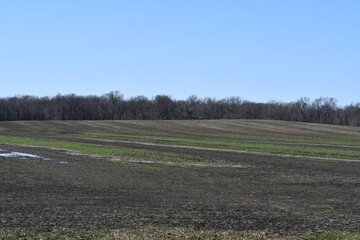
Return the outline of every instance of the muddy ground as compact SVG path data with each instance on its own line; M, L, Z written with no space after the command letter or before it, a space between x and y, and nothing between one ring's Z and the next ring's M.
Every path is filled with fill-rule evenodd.
M225 165L177 165L120 161L115 162L104 156L73 155L67 151L0 143L0 223L0 228L19 227L48 231L55 228L114 229L126 227L157 226L184 227L199 229L232 230L259 230L287 235L326 231L360 231L360 162L325 161L307 158L296 158L273 155L264 155L175 147L158 146L111 141L106 144L118 148L147 149L195 156ZM77 123L71 122L34 122L0 123L1 134L11 136L59 137L55 134L45 134L40 131L51 132L55 130L86 132L95 131L144 134L144 132L168 135L182 131L186 134L191 132L220 133L228 132L237 133L251 132L250 125L257 127L256 135L273 136L311 136L311 131L318 127L314 137L327 139L330 133L336 138L356 139L360 134L360 129L334 126L295 124L281 126L281 122L235 122L201 122L197 125L191 122L181 122L177 127L171 128L171 123L158 121L148 122L94 122ZM39 157L1 155L1 153L18 152L32 154ZM102 140L90 140L94 143L105 144ZM292 129L290 134L286 135L286 129ZM210 125L207 131L205 125Z

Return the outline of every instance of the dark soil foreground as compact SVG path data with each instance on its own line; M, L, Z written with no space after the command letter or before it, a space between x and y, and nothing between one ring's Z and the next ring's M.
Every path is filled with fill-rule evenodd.
M188 149L170 148L166 150L237 163L237 167L203 166L113 162L103 157L72 155L64 151L4 144L0 144L0 149L39 155L47 159L24 157L0 157L0 228L25 228L37 231L49 231L60 228L93 229L109 229L134 228L150 226L171 227L180 227L209 230L263 231L287 236L326 231L341 231L360 232L360 162L350 162L324 161L297 158Z

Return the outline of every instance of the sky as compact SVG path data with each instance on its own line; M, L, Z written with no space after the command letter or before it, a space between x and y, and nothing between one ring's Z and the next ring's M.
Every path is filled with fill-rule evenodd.
M190 0L0 0L0 98L17 95L52 96L57 94L100 95L116 90L123 94L126 98L141 95L151 98L159 94L165 94L179 100L194 95L219 99L232 96L238 96L246 100L258 102L278 101L291 102L303 97L314 99L320 97L332 97L337 99L340 106L360 102L360 1L354 0Z

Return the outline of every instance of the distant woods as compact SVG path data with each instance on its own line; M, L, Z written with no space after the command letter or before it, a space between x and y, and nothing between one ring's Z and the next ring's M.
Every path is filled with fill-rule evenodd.
M312 101L308 98L304 97L294 102L286 103L280 102L258 103L247 101L237 97L232 97L218 100L213 98L199 98L195 96L191 96L184 100L176 100L166 95L158 95L151 99L144 96L138 96L125 99L118 91L114 91L100 96L78 96L73 94L67 95L58 95L53 97L20 96L5 98L0 98L0 121L29 120L169 120L192 119L267 119L293 121L319 123L360 126L360 103L350 105L343 107L338 106L335 99L331 98L319 98Z

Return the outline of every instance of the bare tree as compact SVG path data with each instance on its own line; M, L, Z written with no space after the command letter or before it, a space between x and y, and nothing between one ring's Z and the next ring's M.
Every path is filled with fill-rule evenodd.
M226 118L263 119L271 119L293 121L314 122L321 123L360 126L360 103L350 105L343 107L338 107L336 99L320 97L311 102L309 98L303 97L295 102L287 103L278 102L274 101L266 103L258 103L246 101L238 97L225 98L218 100L214 98L207 98L201 99L194 95L190 96L185 100L175 100L166 95L158 95L151 100L144 96L132 97L126 100L118 91L113 91L99 97L94 95L86 96L78 96L74 94L64 95L59 94L53 97L46 97L40 98L26 95L7 98L0 98L0 121L25 120L90 120L127 119L140 119L144 120L151 119L222 119Z
M310 99L306 97L301 97L295 104L295 105L300 112L301 114L301 119L300 121L308 122L309 120L309 109L311 105L310 100Z

